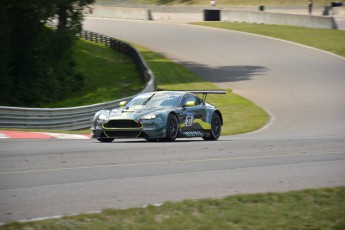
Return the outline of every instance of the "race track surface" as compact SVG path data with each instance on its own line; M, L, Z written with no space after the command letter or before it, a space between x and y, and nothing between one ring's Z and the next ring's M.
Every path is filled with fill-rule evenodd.
M260 137L281 137L288 138L345 135L345 94L344 90L345 84L345 59L310 48L270 38L238 32L180 24L181 25L155 22L110 20L102 19L87 19L85 25L86 29L136 43L161 53L170 58L188 67L207 79L213 82L222 88L233 88L235 92L253 101L270 111L276 120L264 133L260 132Z
M260 131L249 134L222 137L217 142L206 142L199 139L184 139L171 143L151 143L139 140L117 140L112 143L101 143L91 140L36 139L32 140L0 139L0 222L97 211L106 208L124 208L187 199L196 199L208 197L221 197L234 194L276 191L287 191L297 189L336 186L345 185L345 102L344 98L345 74L345 59L321 51L298 45L264 37L236 32L185 25L178 25L166 23L96 19L88 19L85 24L86 29L137 43L159 52L184 65L223 88L231 87L237 93L250 99L270 112L272 116L270 124Z

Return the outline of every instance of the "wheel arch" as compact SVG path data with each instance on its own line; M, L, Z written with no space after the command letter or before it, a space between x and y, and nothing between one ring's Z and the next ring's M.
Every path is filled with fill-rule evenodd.
M219 116L221 120L221 125L225 124L223 122L223 117L220 111L219 110L215 110L214 113L217 113Z
M167 117L171 114L175 115L178 119L178 116L176 112L174 111L170 111L167 116Z

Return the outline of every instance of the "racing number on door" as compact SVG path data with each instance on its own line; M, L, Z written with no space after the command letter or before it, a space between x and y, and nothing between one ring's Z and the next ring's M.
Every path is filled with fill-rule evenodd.
M194 118L194 116L192 115L187 115L186 119L185 124L187 127L190 126L192 126Z

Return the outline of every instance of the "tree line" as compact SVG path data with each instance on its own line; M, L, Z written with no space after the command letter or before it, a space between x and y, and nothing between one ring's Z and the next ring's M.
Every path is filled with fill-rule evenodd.
M70 93L83 87L83 75L76 71L73 55L73 50L76 39L76 33L81 32L82 26L83 12L88 5L94 2L94 0L2 0L0 8L0 105L33 107L57 101L69 95ZM57 23L56 28L49 27L49 23Z

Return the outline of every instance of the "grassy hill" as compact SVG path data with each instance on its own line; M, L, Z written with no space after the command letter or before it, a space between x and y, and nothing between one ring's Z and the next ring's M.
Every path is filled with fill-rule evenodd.
M141 91L144 87L145 83L141 78L139 72L136 67L131 58L124 54L115 51L102 45L83 40L78 40L74 52L77 71L81 73L85 76L85 80L84 87L67 96L67 98L61 101L51 104L41 106L53 108L58 107L69 107L86 105L110 101L133 95Z

